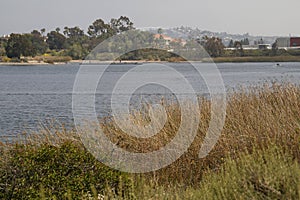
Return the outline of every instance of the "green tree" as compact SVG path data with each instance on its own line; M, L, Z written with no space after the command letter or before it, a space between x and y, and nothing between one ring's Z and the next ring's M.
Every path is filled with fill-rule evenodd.
M240 41L236 41L234 42L234 46L236 49L236 53L237 51L236 56L244 56L244 52L242 44Z
M159 39L162 40L163 40L163 29L161 28L160 27L157 31L157 32L159 35Z
M42 35L44 36L44 35L46 31L46 30L47 29L43 28L40 30Z
M84 31L77 26L76 27L68 28L70 27L65 27L63 32L64 34L70 41L75 42L82 42L82 40L83 40L85 36Z
M277 55L278 51L278 44L277 39L272 45L272 54L273 56Z
M84 59L86 57L87 53L86 49L81 46L83 45L77 44L73 44L68 50L67 55L71 57L73 58L71 59Z
M242 44L240 41L235 41L234 43L234 47L237 49L243 49Z
M258 44L264 44L264 41L262 37L258 42Z
M111 19L110 24L111 27L114 31L114 33L118 33L130 30L135 29L133 25L133 23L129 18L125 16L122 16L117 19Z
M0 56L5 56L6 54L5 48L7 43L7 42L6 38L0 38Z
M113 35L113 30L110 25L105 23L102 19L98 19L92 23L93 24L89 26L88 30L88 34L92 37L97 37L101 36L106 35L108 36Z
M163 29L161 28L160 27L157 31L158 34L163 34Z
M68 49L70 48L74 45L80 45L81 47L85 47L87 51L87 49L89 45L89 39L87 35L85 35L84 31L78 27L77 26L72 28L66 27L64 28L64 32L63 32L67 38L65 44L66 46L64 47Z
M229 45L228 43L228 48L233 48L234 47L234 43L233 40L230 40Z
M248 38L246 38L245 41L245 45L249 45L250 43Z
M250 39L246 38L242 40L241 39L241 44L244 45L249 45L250 43L249 44L249 40Z
M203 46L204 48L210 56L214 57L218 57L222 55L223 55L225 46L224 45L222 42L223 41L219 38L215 37L208 38L210 37L205 36L204 38L203 36Z
M36 30L33 30L30 35L30 39L32 43L34 50L36 54L44 54L48 48L48 44L46 43L44 38L40 32Z
M19 58L19 60L21 56L32 56L36 55L36 50L33 45L31 39L31 35L29 34L11 34L9 39L8 40L5 50L8 57L13 58Z
M47 34L47 41L46 41L49 46L50 49L53 50L60 50L64 49L65 43L66 41L66 37L60 33L56 31L51 31L51 32Z

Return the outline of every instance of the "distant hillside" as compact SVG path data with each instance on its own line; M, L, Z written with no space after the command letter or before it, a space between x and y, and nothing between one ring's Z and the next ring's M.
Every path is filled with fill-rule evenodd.
M217 37L221 38L225 46L229 45L230 40L237 41L244 40L242 39L248 38L250 45L255 43L253 42L258 41L260 41L262 38L265 44L273 44L278 36L254 36L247 34L249 33L243 34L230 34L226 32L213 32L205 30L201 30L197 28L186 27L182 27L163 29L162 30L163 34L174 38L191 39L201 38L206 35L210 37L214 36ZM145 30L153 33L157 33L159 28L144 28L141 30Z

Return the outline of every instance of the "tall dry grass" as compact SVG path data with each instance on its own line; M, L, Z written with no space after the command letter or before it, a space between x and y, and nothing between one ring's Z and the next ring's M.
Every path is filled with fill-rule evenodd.
M174 182L184 185L190 185L194 186L198 185L202 178L203 173L208 169L218 170L223 163L226 156L236 157L240 154L246 152L251 153L254 149L258 150L277 145L292 153L295 158L300 160L300 90L299 86L287 83L281 84L271 84L258 87L241 88L229 94L228 97L227 114L224 128L218 142L208 156L202 159L198 158L199 149L206 134L211 115L210 114L210 101L206 99L202 98L200 102L201 112L199 113L201 121L198 129L196 138L186 153L173 163L167 167L152 173L147 174L148 177L154 178L159 182L163 184ZM177 131L181 121L181 117L180 109L178 104L169 104L166 108L168 115L168 121L160 132L153 137L146 139L139 139L129 136L120 130L111 119L101 122L107 136L121 147L130 151L137 152L150 152L158 149L166 144L173 138ZM135 113L132 117L134 121L140 124L147 124L147 118Z

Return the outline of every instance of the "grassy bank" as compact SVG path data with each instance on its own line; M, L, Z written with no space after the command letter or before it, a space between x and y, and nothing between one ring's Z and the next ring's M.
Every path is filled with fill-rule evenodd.
M213 61L217 63L228 62L233 62L231 63L238 62L300 62L300 56L246 56L244 57L221 57L213 58Z
M210 101L202 98L200 115L201 121L196 138L187 152L171 165L155 172L137 175L118 172L107 167L99 162L85 149L74 131L58 130L42 130L38 133L34 134L18 144L1 144L0 177L0 199L133 199L300 199L300 87L288 84L275 85L244 89L231 93L228 98L226 123L219 141L211 153L203 159L198 159L198 153L207 130L210 117ZM168 121L162 130L155 136L150 139L138 140L125 134L109 119L104 119L101 123L106 133L110 139L125 149L137 152L149 152L155 150L164 145L176 134L180 121L180 110L176 104L168 104L166 108L168 115ZM147 123L148 118L138 113L131 117L141 124Z

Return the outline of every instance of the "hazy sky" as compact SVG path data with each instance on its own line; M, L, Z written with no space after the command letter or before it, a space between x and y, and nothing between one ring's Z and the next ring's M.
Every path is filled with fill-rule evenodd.
M7 34L14 32L28 32L34 29L38 29L45 28L49 31L57 27L72 26L79 26L86 30L88 26L97 18L101 18L107 21L113 18L117 18L122 15L128 16L134 23L136 27L177 27L182 25L187 26L196 27L207 30L234 33L248 33L256 35L300 35L300 26L299 24L300 14L299 10L300 6L300 0L206 0L116 0L87 0L83 1L73 0L0 0L0 35Z

